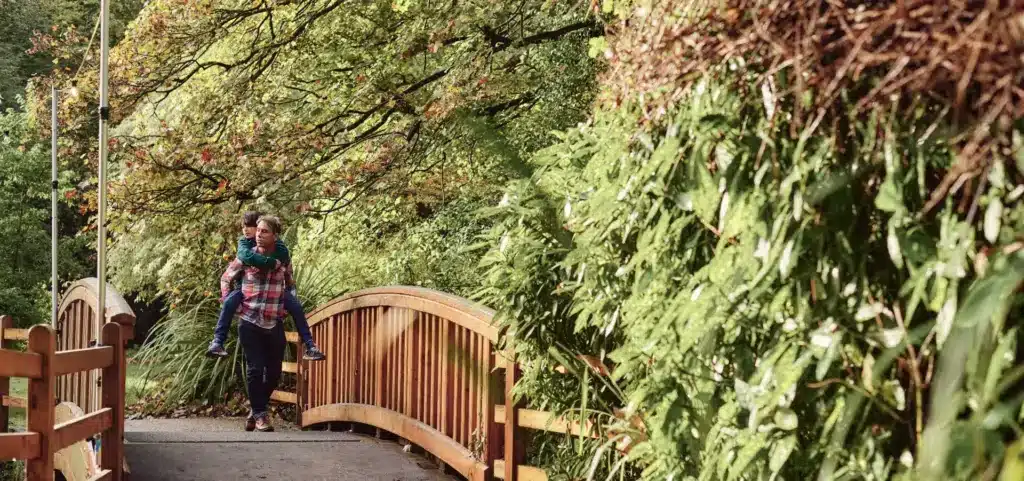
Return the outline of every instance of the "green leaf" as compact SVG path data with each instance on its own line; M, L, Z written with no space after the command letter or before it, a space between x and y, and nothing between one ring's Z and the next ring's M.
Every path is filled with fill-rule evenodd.
M993 244L997 242L1000 227L1003 207L1001 200L997 197L992 199L985 211L983 229L986 240Z
M795 412L788 408L779 408L774 415L774 423L782 429L787 431L791 431L797 428L798 424L798 418Z
M797 445L797 439L795 434L791 434L772 444L769 461L769 468L772 473L779 473L784 465ZM776 477L773 475L772 480Z

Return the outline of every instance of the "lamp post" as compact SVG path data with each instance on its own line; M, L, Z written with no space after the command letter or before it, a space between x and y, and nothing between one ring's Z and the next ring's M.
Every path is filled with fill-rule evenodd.
M57 146L58 130L58 91L55 85L51 85L51 92L51 326L56 330L58 321L57 317L58 301L58 218L58 177Z
M98 241L97 245L98 303L97 307L96 332L99 332L106 319L106 232L107 172L109 107L108 102L108 65L109 47L108 30L109 0L100 0L100 26L101 46L100 70L99 145L98 212L97 221Z

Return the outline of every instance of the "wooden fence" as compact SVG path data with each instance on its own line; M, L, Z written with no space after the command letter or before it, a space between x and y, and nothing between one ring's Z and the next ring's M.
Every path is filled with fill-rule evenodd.
M121 480L123 475L123 429L126 370L125 343L133 337L135 316L128 304L112 286L107 285L106 316L101 328L95 314L98 302L98 279L90 278L74 282L63 295L58 310L57 329L40 325L27 329L14 329L11 318L0 315L0 460L25 459L29 481L53 480L54 454L70 445L102 433L101 469L94 479ZM85 416L54 426L55 406L63 401L82 408ZM27 414L27 433L9 433L10 409L24 409ZM10 382L11 377L28 378L28 398L11 396ZM18 352L14 346L27 342L27 352Z
M105 440L101 452L101 470L91 481L107 480L118 481L123 480L124 382L109 382L102 385L99 408L82 417L57 425L53 424L58 380L61 376L102 369L103 379L122 380L125 372L124 344L122 338L122 325L108 321L102 328L102 344L94 347L73 350L57 351L57 336L53 329L44 325L33 326L27 333L28 349L24 352L0 348L0 380L8 382L11 377L28 378L27 431L18 433L0 433L0 460L20 459L26 460L27 481L54 480L54 454L68 446L98 434Z
M548 475L539 468L523 465L526 433L522 429L534 429L579 435L579 424L562 419L551 413L506 406L520 371L511 356L494 348L499 336L493 322L494 312L462 298L428 289L409 287L373 288L351 293L320 306L308 315L312 333L328 360L315 362L284 362L283 371L296 374L296 392L274 392L273 399L298 405L298 423L304 427L331 422L356 422L388 431L431 453L468 480L544 481ZM296 333L288 333L289 342L299 343Z

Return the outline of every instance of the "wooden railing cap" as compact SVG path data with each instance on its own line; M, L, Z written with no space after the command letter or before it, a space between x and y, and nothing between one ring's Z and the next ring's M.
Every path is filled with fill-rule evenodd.
M57 312L64 312L72 302L79 300L87 302L93 309L97 309L99 280L93 277L76 280L65 292ZM107 320L126 326L135 326L136 316L128 303L114 287L108 281L106 291L106 302Z

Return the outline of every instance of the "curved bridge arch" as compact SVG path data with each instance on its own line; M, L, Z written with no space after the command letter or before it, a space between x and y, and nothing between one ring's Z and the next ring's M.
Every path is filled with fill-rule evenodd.
M504 365L495 347L499 332L493 324L494 311L461 297L420 287L392 286L352 292L321 305L308 315L314 338L329 358L324 362L296 364L291 370L299 373L296 396L288 400L298 403L302 427L328 422L354 422L369 425L395 434L421 447L471 481L490 479L494 460L501 458L502 426L494 420L495 405L503 404L502 378L493 371Z
M57 350L62 351L85 349L99 342L101 326L109 321L121 325L122 340L127 341L134 337L135 314L127 302L113 286L108 283L106 291L106 316L104 320L98 321L95 314L98 306L98 292L99 280L94 277L77 280L72 283L62 295L57 311L58 319L56 324ZM56 395L58 400L70 402L82 408L87 414L99 409L101 403L100 394L101 375L98 369L93 371L79 372L59 377L56 381Z

